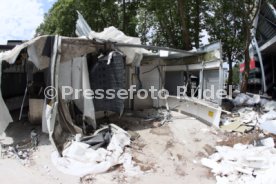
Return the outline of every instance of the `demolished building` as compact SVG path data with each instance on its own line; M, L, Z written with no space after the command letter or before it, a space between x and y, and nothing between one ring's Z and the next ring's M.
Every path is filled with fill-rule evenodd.
M93 32L79 13L79 18L76 25L78 38L72 38L60 36L41 36L16 46L12 50L0 53L1 70L1 84L2 96L0 92L0 134L4 131L10 122L20 119L24 114L28 114L29 122L42 122L42 128L44 132L48 132L51 141L61 155L69 138L77 134L90 135L91 131L97 129L97 118L107 114L104 112L113 112L121 114L126 110L135 110L149 108L165 108L169 111L172 110L191 115L204 121L211 125L219 126L221 110L219 106L222 100L215 97L206 99L202 95L204 89L209 89L213 86L216 90L223 89L223 76L221 46L219 42L202 47L196 51L185 51L171 48L141 45L140 39L126 36L120 31L113 27L107 28L101 33ZM85 99L81 91L79 99L75 99L73 95L69 95L64 98L61 93L62 86L70 86L75 89L113 89L117 90L124 89L129 89L131 85L139 86L136 88L148 90L153 85L157 90L167 89L171 95L166 99L140 99L136 98L123 100L116 98L112 100L106 99L101 100ZM199 89L193 98L178 98L176 94L177 86L185 86L192 83L194 87ZM51 91L52 97L48 97L43 91L50 87L57 89ZM3 96L3 91L7 91L13 97L11 102L10 97ZM18 73L22 76L20 80L12 80ZM19 91L11 86L21 87ZM13 84L3 85L11 82ZM9 74L4 77L5 73Z

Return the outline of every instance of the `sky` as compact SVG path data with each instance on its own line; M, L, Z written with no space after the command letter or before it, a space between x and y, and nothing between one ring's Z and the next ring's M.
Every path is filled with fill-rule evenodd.
M0 0L0 23L1 27L0 32L0 44L6 44L8 40L28 40L33 38L36 29L40 24L43 20L44 14L48 12L48 11L57 0Z
M201 34L203 37L201 39L201 43L205 45L208 44L209 44L208 38L209 40L210 36L207 34L209 33L205 30L204 29L201 33Z

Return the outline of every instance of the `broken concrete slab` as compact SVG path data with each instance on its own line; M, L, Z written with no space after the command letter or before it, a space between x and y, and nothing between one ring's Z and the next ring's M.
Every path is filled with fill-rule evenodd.
M269 121L262 122L260 125L260 127L261 129L274 134L276 135L276 120L267 120Z
M227 125L224 125L220 127L223 131L232 132L239 128L242 124L243 126L243 123L241 122L233 122L235 123L231 123Z

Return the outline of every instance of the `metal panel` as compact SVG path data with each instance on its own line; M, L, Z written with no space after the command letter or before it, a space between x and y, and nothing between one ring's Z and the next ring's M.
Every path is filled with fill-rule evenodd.
M184 99L178 99L177 97L171 96L168 99L169 106L172 110L176 110L180 112L181 113L190 115L196 118L197 118L203 122L205 122L210 125L214 125L215 127L219 127L221 113L222 111L221 107L216 107L201 100L196 99L192 99L187 97Z
M143 89L149 90L151 87L152 85L155 89L160 90L161 88L161 79L160 74L157 67L159 66L149 65L144 65L146 66L141 66L141 73L140 77L142 82L142 85ZM153 106L156 107L160 107L160 104L158 99L153 99ZM157 96L157 92L153 94L156 96Z
M220 75L219 70L205 70L203 73L203 91L207 89L212 90L214 90L214 97L212 97L212 95L210 100L215 102L219 103L219 99L215 95L218 90L222 88L218 87L220 86ZM204 96L203 97L204 99Z
M167 89L169 91L170 95L177 96L177 86L183 86L185 81L184 80L184 72L182 71L175 71L171 72L166 72L165 75L165 89Z
M203 64L201 63L197 63L199 64L181 65L165 66L164 67L165 71L187 71L187 67L188 65L189 71L199 70L202 70L203 66ZM222 60L214 60L216 61L208 62L204 63L204 69L218 69L220 67L221 61Z
M95 93L98 88L105 91L109 89L114 89L116 93L121 89L125 89L126 87L126 74L125 61L122 55L117 53L115 54L114 54L111 62L108 66L107 62L108 62L107 58L105 58L101 59L93 65L89 72L90 78L91 88ZM114 99L106 99L108 98L100 99L94 98L93 100L96 112L97 111L109 111L116 112L122 114L122 113L124 109L124 99L119 99L117 95L116 95Z

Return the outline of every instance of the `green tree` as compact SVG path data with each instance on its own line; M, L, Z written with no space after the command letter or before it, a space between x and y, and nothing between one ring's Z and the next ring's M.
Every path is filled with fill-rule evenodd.
M239 85L240 83L240 69L238 64L235 64L233 68L233 82L232 80L233 84L234 85Z
M110 26L114 26L122 30L127 34L131 36L137 36L136 30L137 20L136 16L139 3L139 1L131 0L66 0L58 0L44 17L44 22L38 27L36 31L38 35L49 34L58 34L66 36L75 36L75 23L77 19L77 9L83 15L87 22L91 27L95 31L102 31L106 27Z
M75 23L77 19L77 15L76 10L79 10L94 31L102 31L105 27L114 26L118 28L128 35L133 36L141 36L143 43L149 43L155 45L167 46L187 50L192 49L192 46L199 47L200 45L201 32L204 27L203 23L203 13L206 8L206 0L58 0L45 16L44 21L37 29L37 34L60 34L66 36L75 36Z
M75 0L58 0L53 6L49 11L49 12L45 14L44 18L44 22L37 28L36 33L36 34L40 35L49 34L58 34L66 36L73 36L75 35L74 30L75 26L75 22L77 19L77 15L76 8L77 10L77 5Z
M261 0L241 0L241 9L243 14L242 15L241 22L242 20L242 30L244 34L243 44L244 48L243 50L244 52L244 57L245 69L243 73L241 88L241 92L245 93L246 91L247 93L248 77L249 77L250 65L249 67L250 61L249 48L252 40L252 36L251 31L253 27L253 22L257 14L261 4Z
M233 73L232 66L234 61L241 58L243 54L242 49L243 51L243 44L244 34L242 30L242 23L241 18L243 14L239 4L240 0L227 1L223 0L209 0L208 5L210 7L209 11L205 12L205 17L206 29L210 36L210 41L221 40L224 60L228 62L229 66L228 88L233 82Z
M221 40L223 49L224 59L228 62L229 66L229 75L228 86L232 85L233 79L233 73L232 69L233 61L243 58L245 62L245 69L243 77L242 92L247 92L247 86L249 70L249 48L251 41L251 32L253 21L258 10L258 6L259 0L234 0L230 1L220 0L209 0L208 5L211 9L205 13L206 28L210 35L212 40Z
M140 5L138 16L138 31L144 43L149 43L154 45L158 45L172 47L181 49L188 50L192 49L192 46L199 47L200 43L201 33L204 27L203 17L203 13L207 8L206 4L206 0L145 0Z

